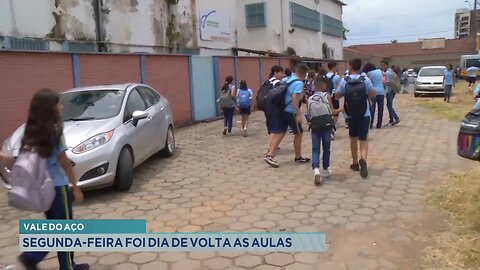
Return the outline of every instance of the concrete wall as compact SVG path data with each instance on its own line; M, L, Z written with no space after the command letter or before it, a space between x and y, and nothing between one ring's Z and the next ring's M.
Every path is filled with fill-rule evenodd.
M247 28L245 21L245 4L258 3L261 1L255 0L242 0L237 2L237 29L238 33L239 47L261 50L270 50L278 52L284 52L288 46L295 49L298 55L319 58L323 58L322 47L323 42L326 42L329 47L334 49L334 59L343 59L343 54L342 45L343 39L325 34L296 27L294 34L287 31L292 28L290 24L290 1L265 1L266 5L266 27L261 27ZM330 0L321 0L318 4L310 0L296 0L294 2L339 20L342 20L342 7Z

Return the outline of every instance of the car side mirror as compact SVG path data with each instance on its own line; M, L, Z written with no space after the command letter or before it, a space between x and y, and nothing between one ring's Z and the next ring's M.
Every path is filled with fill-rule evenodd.
M135 127L137 126L139 121L148 117L148 112L144 111L134 111L132 115L132 122Z

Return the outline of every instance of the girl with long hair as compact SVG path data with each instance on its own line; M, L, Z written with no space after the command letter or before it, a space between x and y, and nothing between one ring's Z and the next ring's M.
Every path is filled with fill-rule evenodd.
M45 213L46 219L64 219L68 220L73 219L72 214L72 204L81 202L83 198L82 192L77 185L72 165L65 153L67 149L63 135L63 125L61 116L63 107L59 100L59 95L55 91L48 89L40 89L33 97L31 102L23 138L21 142L21 151L35 151L42 157L47 159L49 174L55 185L55 198L50 208ZM73 252L58 252L59 270L85 270L89 269L89 264L75 264ZM37 265L45 258L48 252L25 252L19 256L19 260L27 270L37 269ZM8 167L12 166L14 162L13 158L4 155L0 155L0 162Z

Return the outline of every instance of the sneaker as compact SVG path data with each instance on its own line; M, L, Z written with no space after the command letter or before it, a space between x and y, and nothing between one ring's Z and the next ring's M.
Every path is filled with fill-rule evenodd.
M298 163L306 163L310 161L312 159L308 158L300 157L299 158L295 158L294 161Z
M227 128L224 128L223 133L224 137L227 133Z
M23 265L26 270L36 270L38 269L35 263L28 259L25 255L26 254L20 254L22 255L18 256L18 259L22 265Z
M335 139L335 133L336 132L332 131L331 136L331 140L334 141Z
M274 159L272 156L268 156L268 154L264 159L264 161L272 167L274 168L278 168L279 166L279 164Z
M245 128L243 131L243 137L247 137L247 131Z
M324 180L325 179L330 177L331 175L331 171L328 169L324 169L323 171L322 169L321 176Z
M318 168L315 168L313 172L314 176L314 184L317 185L321 185L322 181L322 179L320 171Z
M90 268L89 264L77 264L74 266L74 270L89 270Z
M350 165L350 169L354 171L360 171L360 167L358 163L356 164L354 164Z
M400 119L398 119L391 125L396 125L400 123Z
M360 169L360 174L362 178L367 178L368 174L368 172L367 163L365 159L361 158L359 161Z
M385 125L386 127L390 126L394 126L394 122L390 122Z

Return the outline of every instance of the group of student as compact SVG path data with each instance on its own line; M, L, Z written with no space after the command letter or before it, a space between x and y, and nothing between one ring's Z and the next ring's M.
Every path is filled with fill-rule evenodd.
M386 60L381 62L381 68L377 68L369 62L363 66L361 59L354 59L349 62L348 70L342 78L337 72L337 62L328 62L328 70L322 69L316 71L310 70L305 64L299 63L293 71L285 69L278 65L272 66L269 80L264 83L258 92L256 99L258 109L264 111L268 135L267 148L264 159L267 164L276 168L280 166L274 156L289 129L294 136L293 143L295 155L293 161L297 163L306 163L311 162L315 184L320 184L331 175L330 166L331 141L335 139L335 131L339 115L344 112L345 124L349 131L352 162L350 169L359 173L365 179L368 175L367 157L368 153L368 130L374 127L374 117L378 105L378 118L376 122L376 128L382 128L384 101L386 97L390 120L387 125L393 126L399 124L400 120L392 104L396 93L393 89L394 79L398 79ZM247 88L246 83L241 80L239 90L235 89L232 76L228 76L222 88L221 97L218 101L224 113L224 135L231 133L234 107L237 107L242 117L242 128L245 136L253 95L251 90ZM308 124L312 141L312 159L302 156L302 135L304 131L301 125L305 120ZM301 114L302 102L307 104L307 114ZM282 102L275 101L275 96L281 95ZM242 102L248 105L248 110L241 107ZM241 97L241 90L245 93L246 97ZM343 97L343 106L340 106L340 101ZM227 105L223 100L230 100ZM320 155L323 149L322 160ZM243 102L248 98L249 102Z

